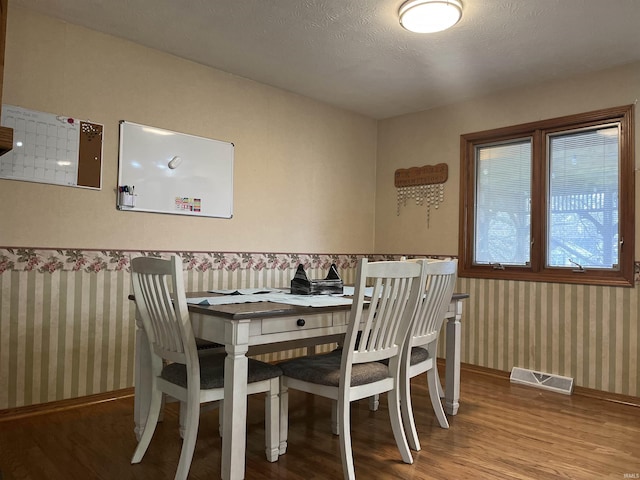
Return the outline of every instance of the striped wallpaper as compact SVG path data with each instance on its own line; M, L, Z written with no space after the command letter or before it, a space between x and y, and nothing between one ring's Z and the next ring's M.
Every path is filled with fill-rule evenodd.
M110 391L133 386L135 309L127 297L130 292L129 260L131 256L148 255L166 256L165 252L121 252L0 248L0 410ZM471 279L458 279L457 290L471 294L464 304L462 336L462 362L507 371L516 366L574 377L578 386L639 397L640 341L638 288L622 288ZM345 283L353 283L358 255L324 255L245 253L182 253L188 291L239 287L288 286L298 264L302 263L312 279L325 275L331 263L336 263ZM264 356L268 361L301 354L301 350ZM375 255L372 260L391 259L390 255ZM444 354L444 338L441 338L440 355Z
M73 271L57 271L50 273L11 271L0 275L1 296L0 301L0 409L70 398L124 388L133 385L135 310L127 298L130 289L127 271L105 271L93 273Z
M471 294L464 307L462 338L462 361L507 372L516 366L575 378L576 386L640 397L640 325L638 281L635 288L593 286L460 278L457 289Z

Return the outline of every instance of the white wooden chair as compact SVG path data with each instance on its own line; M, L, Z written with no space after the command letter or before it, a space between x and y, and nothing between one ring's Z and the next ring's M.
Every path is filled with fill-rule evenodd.
M132 458L132 463L140 463L150 443L157 424L161 408L163 393L180 401L182 406L186 407L183 443L175 480L182 480L187 478L196 442L201 403L224 400L224 353L199 356L189 317L185 295L181 260L175 256L170 260L147 257L134 258L131 263L133 290L137 307L150 345L152 376L151 402L145 428ZM278 419L279 411L279 376L283 373L277 366L249 359L248 394L266 392L266 457L272 462L278 459L279 445Z
M402 417L409 444L416 451L421 450L415 425L410 392L410 379L416 376L426 372L431 403L441 428L450 428L440 398L440 382L437 370L437 344L445 314L451 300L455 286L457 273L457 260L443 261L419 260L424 263L425 285L426 290L422 300L418 302L412 327L411 339L406 345L407 351L410 347L410 356L408 366L408 375L402 375L403 381L401 403Z
M392 430L403 461L411 464L413 460L401 421L400 412L399 391L403 343L408 337L421 286L422 264L407 262L381 262L369 263L365 257L358 265L354 299L347 331L342 349L323 355L315 355L293 359L279 364L285 374L281 377L281 445L286 451L288 420L288 389L291 388L322 396L338 402L340 444L344 478L351 479L355 478L351 441L349 411L351 402L389 391L389 408ZM374 286L369 308L364 308L365 298L365 288L368 284ZM387 366L379 361L388 359Z

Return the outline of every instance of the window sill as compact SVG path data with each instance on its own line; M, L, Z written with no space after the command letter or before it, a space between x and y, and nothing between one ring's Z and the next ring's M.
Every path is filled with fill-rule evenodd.
M605 272L592 270L591 272L587 269L584 273L570 272L538 272L524 271L515 267L507 267L503 270L495 270L491 267L484 268L480 267L476 267L472 269L459 268L458 277L494 280L523 281L530 282L559 283L621 287L634 287L633 268L629 275L622 272Z

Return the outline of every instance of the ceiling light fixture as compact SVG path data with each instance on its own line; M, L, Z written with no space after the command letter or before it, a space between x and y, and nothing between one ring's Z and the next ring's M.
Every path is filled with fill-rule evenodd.
M400 24L407 30L418 33L429 33L442 31L447 29L458 23L462 16L462 2L459 0L409 0L401 6L399 12Z

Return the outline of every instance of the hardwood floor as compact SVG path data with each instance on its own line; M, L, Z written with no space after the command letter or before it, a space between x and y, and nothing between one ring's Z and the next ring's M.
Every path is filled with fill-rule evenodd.
M511 384L505 379L467 371L462 372L460 414L450 418L450 430L440 429L430 407L425 377L414 379L412 391L422 451L415 453L413 465L402 464L392 436L385 397L381 398L380 411L370 413L366 400L352 406L353 445L356 473L359 479L568 479L591 480L640 478L640 408L576 395L568 396ZM133 431L133 399L127 398L85 407L0 422L0 480L141 479L173 479L181 445L177 429L177 404L170 404L141 465L129 464L136 443ZM263 396L254 394L249 401L247 461L246 479L342 479L339 445L330 428L330 405L327 400L291 391L289 447L287 453L271 465L264 457L264 427ZM203 414L190 475L191 479L219 479L221 441L217 432L217 414L217 410Z

